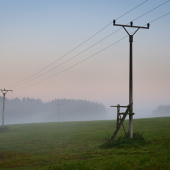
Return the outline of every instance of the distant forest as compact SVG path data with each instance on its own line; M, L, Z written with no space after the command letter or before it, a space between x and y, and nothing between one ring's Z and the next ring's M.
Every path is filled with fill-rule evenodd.
M152 116L170 116L170 105L160 105L157 109L152 112Z
M10 100L6 98L5 103L5 124L25 123L44 122L54 122L61 121L77 121L94 120L98 120L105 119L107 116L107 112L105 106L100 103L92 102L84 100L64 99L58 99L45 103L38 99L24 98L21 100L18 98L12 99ZM3 103L3 99L4 98L0 97L0 113L2 113ZM55 104L62 104L59 108L59 116L58 113L58 106ZM0 120L2 120L2 116L0 116Z

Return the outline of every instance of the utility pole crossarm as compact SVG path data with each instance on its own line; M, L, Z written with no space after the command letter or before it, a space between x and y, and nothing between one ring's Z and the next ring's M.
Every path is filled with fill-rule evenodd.
M5 89L0 89L1 92L3 93L7 93L9 91L14 92L11 90L7 90L4 88Z
M129 106L122 106L118 105L120 106L109 106L112 107L123 107L127 108Z
M133 26L133 22L130 22L130 25L127 25L115 24L116 22L116 20L113 20L113 24L114 26L118 26L127 27L136 28L149 29L150 25L148 22L147 27L135 26Z

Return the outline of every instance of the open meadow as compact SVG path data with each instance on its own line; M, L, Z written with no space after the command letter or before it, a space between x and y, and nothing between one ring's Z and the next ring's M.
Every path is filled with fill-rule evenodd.
M105 149L100 146L107 141L105 140L112 135L115 129L116 121L93 121L71 122L40 123L30 124L25 124L7 125L5 130L0 130L0 170L6 169L19 170L66 170L64 169L71 170L110 170L114 169L118 170L135 169L153 170L170 169L170 117L166 117L162 118L134 119L134 131L142 133L145 141L145 143L136 143L132 141L132 144L123 143L120 145L116 145L110 148ZM119 136L123 136L124 134L123 128L121 128L115 140L117 140ZM124 126L127 131L128 129L128 120L125 120Z

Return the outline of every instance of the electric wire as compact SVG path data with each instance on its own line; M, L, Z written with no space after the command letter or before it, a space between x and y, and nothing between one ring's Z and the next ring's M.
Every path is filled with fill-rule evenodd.
M45 67L37 72L26 78L20 81L9 86L7 87L11 87L20 83L30 78L44 70L49 67L55 63L69 54L84 44L98 34L110 25L113 23L111 22L97 32L87 39L80 44L64 55L50 64ZM139 7L148 1L149 0L145 0L145 1L133 8L127 12L120 16L115 20L117 20L126 15L132 11Z
M54 75L42 80L35 83L21 88L16 89L14 90L18 90L32 86L47 80L60 74L72 68L85 61L102 52L114 45L121 41L127 37L128 37L128 35L124 37L108 46L94 54L83 60L77 63L66 69L62 71L57 73L58 74L54 74ZM149 22L150 23L152 23L170 14L170 12L167 13Z
M149 13L162 6L163 5L164 5L168 2L170 2L170 0L168 0L166 1L158 6L157 6L151 10L144 14L139 17L138 17L134 20L132 21L134 21L144 16Z
M123 28L119 28L119 29L112 33L107 36L96 43L86 49L81 52L77 54L71 58L58 65L51 69L47 71L46 72L39 75L21 84L17 85L14 86L17 87L27 83L33 80L42 76L55 69L64 64L78 56L91 48L98 44L112 35L122 29Z
M170 12L165 14L164 15L153 20L148 23L152 23L166 16L170 14Z
M47 71L46 72L39 75L27 81L20 84L14 86L14 88L22 85L27 83L40 77L46 74L62 65L73 59L86 51L98 44L103 41L109 37L122 29L122 27L120 28L107 36L94 44L91 46L87 48L81 52L77 54L71 58L58 65ZM138 19L151 12L163 5L169 1L169 0L152 9L138 17L131 21L136 21Z
M37 84L47 80L60 74L70 69L83 62L87 60L100 53L112 46L122 40L126 38L128 36L126 36L124 37L119 40L115 42L103 49L94 54L87 58L77 63L66 69L62 71L57 73L58 74L54 74L54 75L42 80L35 83L22 88L16 89L14 90L17 90L29 87Z

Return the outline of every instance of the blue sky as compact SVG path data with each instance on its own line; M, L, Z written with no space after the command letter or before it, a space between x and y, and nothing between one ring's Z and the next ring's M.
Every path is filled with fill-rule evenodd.
M0 44L1 70L0 74L1 78L1 88L9 88L15 91L7 96L10 98L15 97L26 97L39 98L44 101L48 101L57 98L67 98L84 99L93 101L102 102L107 107L114 104L128 104L128 84L129 50L129 44L128 37L104 51L84 62L67 71L39 84L20 89L19 88L25 87L47 78L64 70L81 61L126 36L126 32L122 29L100 43L65 64L42 76L20 86L10 86L28 77L45 67L64 55L118 17L145 1L139 0L122 0L118 1L104 0L83 1L73 0L72 1L66 0L61 1L57 0L7 0L0 0L0 20L1 24L0 31ZM170 93L169 89L170 85L170 79L169 77L170 69L169 65L170 61L170 42L169 44L170 35L169 31L170 25L170 15L152 23L149 30L142 29L134 35L133 51L134 63L134 109L139 110L144 107L149 110L155 109L159 104L169 104ZM42 72L49 70L81 52L120 28L110 24L109 26L77 49L54 64ZM148 0L147 2L116 21L117 23L126 24L150 10L166 1L160 0ZM169 12L170 12L170 1L164 5L148 14L134 21L134 25L144 25L153 20ZM135 29L127 29L131 32Z

